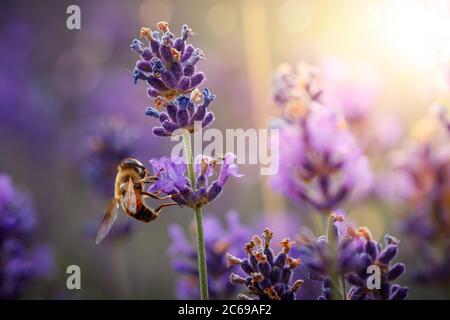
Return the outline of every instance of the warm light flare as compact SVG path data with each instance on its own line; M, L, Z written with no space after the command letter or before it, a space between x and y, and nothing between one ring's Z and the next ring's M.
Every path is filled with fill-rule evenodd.
M424 68L435 67L447 63L450 56L450 5L448 1L444 0L434 0L430 1L416 0L389 0L369 7L369 22L377 36L382 42L383 50L395 54L399 61L406 64Z

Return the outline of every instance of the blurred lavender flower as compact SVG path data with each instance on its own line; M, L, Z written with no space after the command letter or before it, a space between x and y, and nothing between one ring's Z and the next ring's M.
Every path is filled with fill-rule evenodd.
M118 163L123 159L133 154L133 147L137 141L137 130L132 126L128 125L125 119L118 113L113 115L104 116L96 120L94 130L87 135L82 146L82 169L88 182L96 195L100 193L104 199L109 199L113 196L114 190L114 180L116 175ZM119 221L112 229L107 240L109 242L122 239L131 235L136 230L136 222L129 219L123 222ZM95 239L98 227L98 221L86 221L83 230L84 234L90 238Z
M234 273L229 277L232 284L242 284L246 286L248 290L248 294L241 294L237 296L243 299L274 300L295 300L295 292L299 290L303 283L303 280L292 281L293 270L301 264L301 260L292 258L289 254L293 244L288 238L283 239L280 244L282 249L275 257L270 245L274 234L269 229L265 229L262 235L265 242L256 234L245 246L248 257L241 259L227 252L227 263L229 267L240 265L242 270L246 273L245 278Z
M449 217L450 207L450 137L446 115L442 108L432 110L431 114L419 121L412 131L413 138L405 148L397 153L393 160L393 165L395 169L394 183L396 194L407 206L408 213L402 221L402 231L414 241L415 249L422 261L422 269L418 271L415 277L418 280L439 283L447 282L450 278L450 221Z
M274 189L294 199L311 205L318 210L324 212L336 208L347 198L352 194L353 199L364 196L370 189L372 182L372 176L367 157L361 151L354 137L347 128L345 120L329 108L318 104L312 104L307 116L297 121L299 123L286 123L280 130L279 145L273 144L273 148L279 151L280 166L278 174L271 177L271 184Z
M137 53L141 58L136 64L133 77L135 82L142 80L146 81L149 86L148 93L149 97L155 98L155 107L160 110L177 96L187 94L200 85L205 79L203 72L196 71L196 65L198 61L204 59L204 55L202 51L186 43L188 37L194 34L187 25L183 25L180 37L177 38L169 29L169 23L160 21L157 25L158 31L152 31L148 28L142 28L140 33L141 37L146 38L149 44L146 47L140 40L134 39L131 45L131 49Z
M369 117L376 101L378 81L376 72L369 65L353 62L351 66L338 59L327 59L320 64L320 81L323 92L323 101L325 105L330 105L334 106L340 110L349 124L353 127L359 125L363 125L369 121Z
M400 263L390 265L398 250L398 241L391 236L385 235L386 245L383 249L381 244L374 241L369 230L364 227L356 229L343 223L343 216L332 213L329 218L327 234L320 237L315 241L307 237L299 235L300 251L309 256L311 260L305 264L310 272L310 278L322 282L323 294L318 299L375 299L379 300L392 299L405 299L409 289L390 283L402 275L405 270L405 265ZM367 284L367 278L373 274L367 271L370 265L378 266L380 270L380 289L368 289ZM347 283L352 286L347 290Z
M305 116L308 112L311 105L314 102L335 107L343 114L345 118L351 125L365 121L374 103L376 92L376 77L373 72L366 66L359 66L357 76L351 75L344 63L335 59L330 59L317 67L301 62L294 68L287 64L282 64L275 73L273 81L273 99L276 105L284 109L286 119L298 119Z
M35 243L35 235L37 227L37 217L30 201L22 194L15 189L8 175L0 174L0 299L16 299L21 298L32 281L37 280L49 275L53 268L53 254L51 249L46 245Z
M207 111L207 108L215 98L215 95L211 94L207 88L204 88L202 95L198 89L196 89L192 92L190 97L183 95L178 96L174 101L169 103L166 107L166 112L159 112L155 107L147 107L146 115L156 118L160 121L161 125L162 126L153 128L153 133L158 136L171 136L177 129L185 129L192 133L194 132L196 122L200 123L200 129L209 126L214 120L214 115L211 111Z
M117 114L115 115L104 116L96 120L96 127L87 136L83 144L82 157L82 168L89 183L94 187L96 191L100 190L105 197L111 197L113 194L113 187L118 163L123 159L133 154L133 146L137 140L137 134L133 127L128 125L124 118Z
M0 29L0 98L0 134L17 138L23 138L23 142L27 144L30 150L38 152L42 158L46 154L42 154L42 144L51 139L55 135L58 113L57 104L52 96L48 94L42 81L36 80L32 73L32 67L30 63L34 58L34 52L37 46L37 40L42 36L40 30L36 30L19 12L10 13L1 17L2 25ZM10 44L17 42L22 43L19 50L10 50Z
M205 230L205 243L207 259L208 277L208 283L210 298L215 299L230 299L236 294L236 287L229 282L230 275L237 268L227 268L225 256L226 251L237 255L241 251L241 246L251 233L248 228L240 223L238 213L231 211L226 214L226 228L224 228L219 220L214 215L205 216L204 224ZM172 242L168 250L169 255L172 261L172 268L179 276L177 279L177 297L181 299L199 299L197 254L196 253L195 243L189 240L184 233L180 225L172 225L169 230L172 240Z
M159 159L151 159L150 162L153 168L154 174L159 173L159 178L157 182L150 187L149 192L161 192L170 195L176 195L171 199L179 204L194 208L200 208L217 198L222 192L224 185L230 176L241 177L242 175L237 172L238 167L234 162L236 157L233 153L227 153L221 160L213 159L207 156L199 155L194 162L194 170L196 185L192 186L185 174L186 170L186 164L183 158L176 159L176 161L166 157ZM220 169L215 180L209 183L209 179L214 173L216 168L220 163Z
M311 103L320 101L322 91L319 87L318 74L318 70L314 67L302 62L294 69L289 64L282 64L275 73L273 81L273 99L277 106L281 107L284 111L285 117L290 120L296 120L303 117L308 113Z

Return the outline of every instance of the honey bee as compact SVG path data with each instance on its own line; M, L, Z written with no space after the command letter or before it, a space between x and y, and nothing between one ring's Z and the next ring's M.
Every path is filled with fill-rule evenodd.
M146 223L156 219L163 208L179 204L174 202L161 204L160 206L154 209L145 204L143 200L148 197L160 200L172 199L173 195L165 196L161 197L156 193L145 192L145 184L150 183L155 183L158 179L159 172L155 175L150 175L142 163L133 158L126 158L120 162L115 180L114 191L114 196L99 227L96 238L96 244L98 244L104 239L111 229L117 217L119 208L122 207L123 211L131 217Z

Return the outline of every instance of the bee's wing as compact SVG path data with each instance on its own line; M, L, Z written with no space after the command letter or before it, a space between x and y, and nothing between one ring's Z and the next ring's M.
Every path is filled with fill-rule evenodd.
M109 232L113 225L118 215L118 210L119 206L117 200L113 199L99 227L96 237L95 243L98 244L104 239Z
M131 178L130 178L127 183L125 187L125 192L123 198L123 203L127 213L134 215L137 211L137 197L134 188L134 184Z

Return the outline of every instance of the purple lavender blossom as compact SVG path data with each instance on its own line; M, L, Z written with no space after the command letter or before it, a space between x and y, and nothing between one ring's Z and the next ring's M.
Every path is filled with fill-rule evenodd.
M193 208L200 208L217 198L222 193L223 187L230 176L241 177L242 175L237 172L237 166L234 162L236 157L233 153L228 153L221 159L213 159L207 156L199 155L194 162L194 169L196 185L192 186L188 179L185 175L187 170L185 160L181 158L175 160L165 157L158 159L151 159L150 162L153 168L154 174L159 173L159 178L157 182L150 187L149 192L161 192L170 195L174 195L172 200L180 204ZM210 178L214 173L220 164L216 179L210 182Z
M53 268L53 254L51 249L47 245L35 243L35 235L37 227L37 217L35 212L29 199L15 189L9 177L5 175L0 174L0 299L17 299L23 296L26 290L33 281L41 279L49 275Z
M353 69L344 62L337 59L327 59L320 64L320 81L323 92L323 104L336 106L343 113L345 118L352 126L367 123L372 110L374 108L377 95L377 89L378 81L376 72L369 66L364 64L353 64Z
M165 112L159 112L155 107L147 107L146 115L156 118L160 121L161 126L153 128L153 133L157 136L171 136L177 129L185 129L192 133L196 130L195 124L198 123L200 128L204 128L212 124L214 120L214 114L207 109L211 102L215 99L215 95L211 94L206 87L201 95L199 89L196 89L191 93L190 97L183 95L178 96L174 101L167 104Z
M354 265L354 272L346 274L346 279L348 283L352 285L348 292L349 299L354 300L405 300L408 294L408 288L392 283L400 277L406 270L406 266L402 263L397 263L393 264L392 261L397 254L399 241L392 236L386 235L384 249L381 244L368 237L356 239L357 244L354 250L359 253L355 256ZM372 289L368 288L367 283L368 278L371 274L367 273L367 268L372 265L379 267L380 273L380 289ZM371 234L366 232L365 234Z
M87 181L95 194L100 193L103 198L109 201L113 195L114 191L114 181L117 171L117 164L123 159L133 154L133 146L135 146L137 141L137 130L130 126L122 116L118 114L114 114L97 118L94 129L87 135L82 146L82 158L81 165ZM107 241L112 242L128 237L136 230L136 223L131 218L124 221L118 221L109 234ZM89 237L95 239L98 227L98 221L86 221L82 232Z
M288 238L283 239L280 244L283 249L275 256L270 246L273 235L271 229L265 229L262 235L264 242L259 236L255 235L244 247L248 257L241 259L227 252L227 263L229 267L240 265L241 269L246 273L245 278L239 275L234 273L230 275L230 282L234 284L243 285L248 289L248 293L238 295L240 299L275 300L295 300L295 292L299 290L303 283L303 280L292 281L293 270L301 264L301 260L293 258L289 254L293 244Z
M209 215L205 216L204 224L205 230L205 244L207 259L209 295L211 299L229 299L236 295L236 288L228 281L232 272L237 272L236 268L227 268L225 256L226 251L237 255L241 251L241 246L251 233L248 228L240 223L238 213L231 211L226 214L226 229L215 216ZM169 255L172 261L172 268L179 276L177 279L177 297L181 299L199 299L197 255L195 243L187 238L180 225L172 225L169 229L172 240L172 242L168 250Z
M152 31L148 28L141 28L140 36L148 40L148 46L145 46L140 40L134 39L131 45L131 49L137 53L141 58L136 64L133 78L135 82L142 80L146 81L149 87L147 92L150 98L155 98L155 107L159 110L176 97L189 93L197 87L204 81L205 77L203 73L196 70L196 65L198 61L204 59L204 53L199 49L194 47L186 42L188 38L194 34L187 25L183 25L180 37L177 38L170 30L168 22L159 22L157 25L158 31Z
M301 62L294 68L287 64L282 64L276 72L274 76L273 85L273 102L284 110L286 118L291 120L300 118L306 115L312 103L321 103L325 105L331 105L339 109L349 123L354 124L365 120L373 106L376 95L376 77L372 70L363 65L358 68L357 80L352 78L346 71L342 62L332 59L317 67Z
M315 241L307 237L299 236L300 251L311 258L305 265L309 270L309 278L322 282L323 294L318 298L322 300L342 299L392 300L405 299L409 289L392 283L405 272L405 265L401 263L390 264L398 251L398 240L390 236L385 235L386 245L383 249L381 244L373 240L369 229L362 227L355 230L352 226L344 224L342 216L331 213L329 219L327 234L320 237ZM380 288L368 289L367 280L372 273L368 273L367 268L372 265L380 268ZM347 283L352 286L347 290Z
M132 126L128 125L125 119L121 115L112 115L104 116L97 119L95 128L87 135L83 145L82 156L82 168L88 182L94 187L96 191L100 191L106 197L111 197L113 194L113 186L117 168L117 164L123 159L133 154L133 147L137 140L137 135Z
M41 31L33 27L30 22L17 11L6 14L7 9L2 16L2 26L0 30L0 129L0 135L23 139L29 149L38 152L42 158L42 144L51 139L55 136L58 122L58 103L47 91L43 81L39 81L33 76L31 63L34 59L34 53L37 49L39 40L42 36ZM10 50L11 43L22 43L19 50Z
M450 279L450 222L448 213L450 212L450 138L446 116L442 109L422 119L412 130L413 137L405 148L397 153L393 161L393 166L395 170L394 180L396 188L396 195L406 206L408 212L404 218L401 227L403 232L413 241L415 250L418 254L420 263L419 269L413 277L417 280L440 284L445 283Z
M282 145L273 145L274 150L279 150L280 165L278 175L271 177L271 184L274 189L294 199L311 205L318 210L324 212L335 209L351 195L354 199L365 195L369 190L372 183L372 176L367 157L363 154L351 132L347 129L345 120L329 108L315 103L310 109L308 115L296 123L287 123L281 128L279 141Z
M261 214L257 216L255 220L251 225L253 230L263 230L265 226L269 226L274 235L272 242L275 243L280 243L283 239L282 235L289 235L294 239L298 233L310 235L311 231L305 227L301 220L301 218L298 214L272 213L268 214ZM311 258L309 256L304 254L297 246L293 246L291 250L291 255L301 259L302 263L299 267L294 269L293 278L296 279L302 279L304 282L301 290L296 291L296 300L316 300L321 292L321 287L319 282L308 278L308 271L305 266Z
M178 129L185 129L193 134L197 122L201 128L209 126L214 120L214 114L207 109L215 97L206 87L201 94L197 87L205 80L204 72L196 72L196 65L199 60L204 59L204 55L200 49L196 49L191 45L186 43L187 38L193 35L192 30L185 24L182 29L181 35L178 39L171 33L167 22L158 22L159 31L153 32L147 28L141 28L141 36L149 40L149 45L145 48L141 41L134 39L130 48L140 55L141 59L137 62L134 73L134 81L145 80L150 87L147 92L150 98L155 98L153 105L147 108L146 115L158 119L161 125L153 128L153 133L157 136L170 136Z
M311 66L304 63L299 63L295 69L287 64L282 64L278 69L274 76L273 83L273 99L276 105L280 107L284 110L285 116L288 120L296 120L303 117L307 114L308 110L313 102L319 102L322 94L321 88L319 88L317 76L318 70Z

